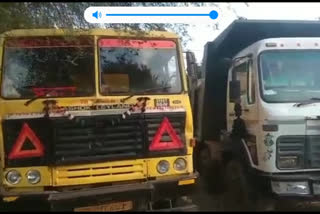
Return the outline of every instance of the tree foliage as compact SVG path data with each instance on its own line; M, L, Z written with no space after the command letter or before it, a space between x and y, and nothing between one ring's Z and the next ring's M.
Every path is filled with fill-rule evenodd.
M65 29L111 28L117 30L133 30L140 33L147 32L150 30L167 31L173 31L180 35L182 39L182 45L186 46L187 42L191 39L188 33L189 25L169 23L161 24L149 24L145 23L135 24L93 24L86 22L83 16L86 9L91 6L175 6L209 6L220 10L220 4L210 3L189 3L155 2L102 2L97 3L89 2L60 3L52 2L10 2L10 3L0 3L0 33L14 29L60 28ZM69 81L69 84L81 85L81 87L88 88L92 87L90 80L87 76L82 77L81 71L89 71L91 63L81 59L84 53L89 53L88 51L74 50L68 49L68 51L61 49L51 50L46 53L44 49L29 49L25 50L21 49L12 49L12 57L9 51L5 51L4 64L6 89L14 96L31 96L34 92L30 90L30 86L44 85L47 87L56 86L63 82L63 85L68 84L63 81ZM140 87L146 82L151 85L146 87L158 86L158 82L163 88L169 82L171 77L159 79L156 75L151 72L150 68L142 67L136 63L124 62L119 64L132 72L132 81L137 83L136 85ZM230 3L226 9L232 11L237 16ZM154 65L160 62L159 58L155 57L155 61L150 64ZM212 30L218 29L218 24L213 24ZM113 67L108 65L109 69ZM54 66L59 63L58 67Z
M87 29L100 27L127 30L134 30L139 31L158 30L162 31L169 30L178 33L183 39L184 44L190 40L187 30L188 24L130 24L92 24L85 21L83 14L86 8L90 6L178 6L208 6L220 8L219 4L211 3L200 3L192 2L194 3L182 2L183 3L175 2L96 2L98 3L90 2L70 2L66 3L48 2L13 2L9 3L0 3L0 33L13 29L38 28L74 28Z

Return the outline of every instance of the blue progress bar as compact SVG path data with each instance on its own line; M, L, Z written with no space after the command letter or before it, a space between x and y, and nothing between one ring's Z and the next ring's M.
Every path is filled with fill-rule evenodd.
M208 16L212 19L216 19L218 17L218 13L216 11L212 10L209 14L106 14L106 16Z

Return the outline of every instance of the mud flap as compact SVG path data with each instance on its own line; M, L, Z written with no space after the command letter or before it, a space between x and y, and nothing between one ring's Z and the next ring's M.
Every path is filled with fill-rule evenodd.
M147 211L150 212L176 212L185 211L183 212L192 211L199 211L199 209L197 205L191 204L193 205L190 205L182 206L173 208L161 209Z
M146 211L151 212L166 212L185 211L183 212L192 211L197 211L199 210L198 206L193 203L191 198L187 196L182 196L184 197L180 197L173 200L169 199L167 199L160 201L160 205L161 204L159 207L159 201L157 205L157 202L155 207L152 203L150 203L148 208L150 208Z

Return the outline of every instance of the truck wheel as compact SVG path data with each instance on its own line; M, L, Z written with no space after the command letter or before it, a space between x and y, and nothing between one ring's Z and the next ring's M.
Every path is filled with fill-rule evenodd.
M205 147L200 150L198 162L199 164L200 179L202 180L202 184L204 185L204 189L210 194L221 194L223 190L223 167L220 161L214 160L211 159L209 148Z
M210 170L211 160L209 151L207 147L205 147L201 149L198 154L199 154L197 161L198 163L198 170L200 174L200 179L204 189L209 193L211 188L210 187L211 179L209 178L213 176L210 176Z
M239 161L235 160L231 160L227 163L224 174L224 178L225 184L224 191L221 197L221 209L224 211L252 211L256 210L255 201L254 202L255 194L252 186L248 180L248 177L245 172L243 165Z
M206 176L206 174L207 174L211 164L211 160L209 148L205 147L200 150L198 160L198 169L200 174Z

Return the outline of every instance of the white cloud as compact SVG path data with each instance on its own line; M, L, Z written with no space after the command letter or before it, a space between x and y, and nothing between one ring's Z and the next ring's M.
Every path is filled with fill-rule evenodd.
M230 3L230 5L236 12L239 16L244 17L248 19L261 19L284 20L317 20L320 16L320 3L249 3L249 8L243 3ZM215 30L211 27L209 27L205 24L199 24L190 28L189 32L193 42L188 43L187 49L194 51L198 62L200 63L202 60L203 52L203 48L205 44L209 41L213 41L232 21L236 19L236 15L231 11L233 10L228 10L228 3L218 3L221 8L219 16L219 30Z

